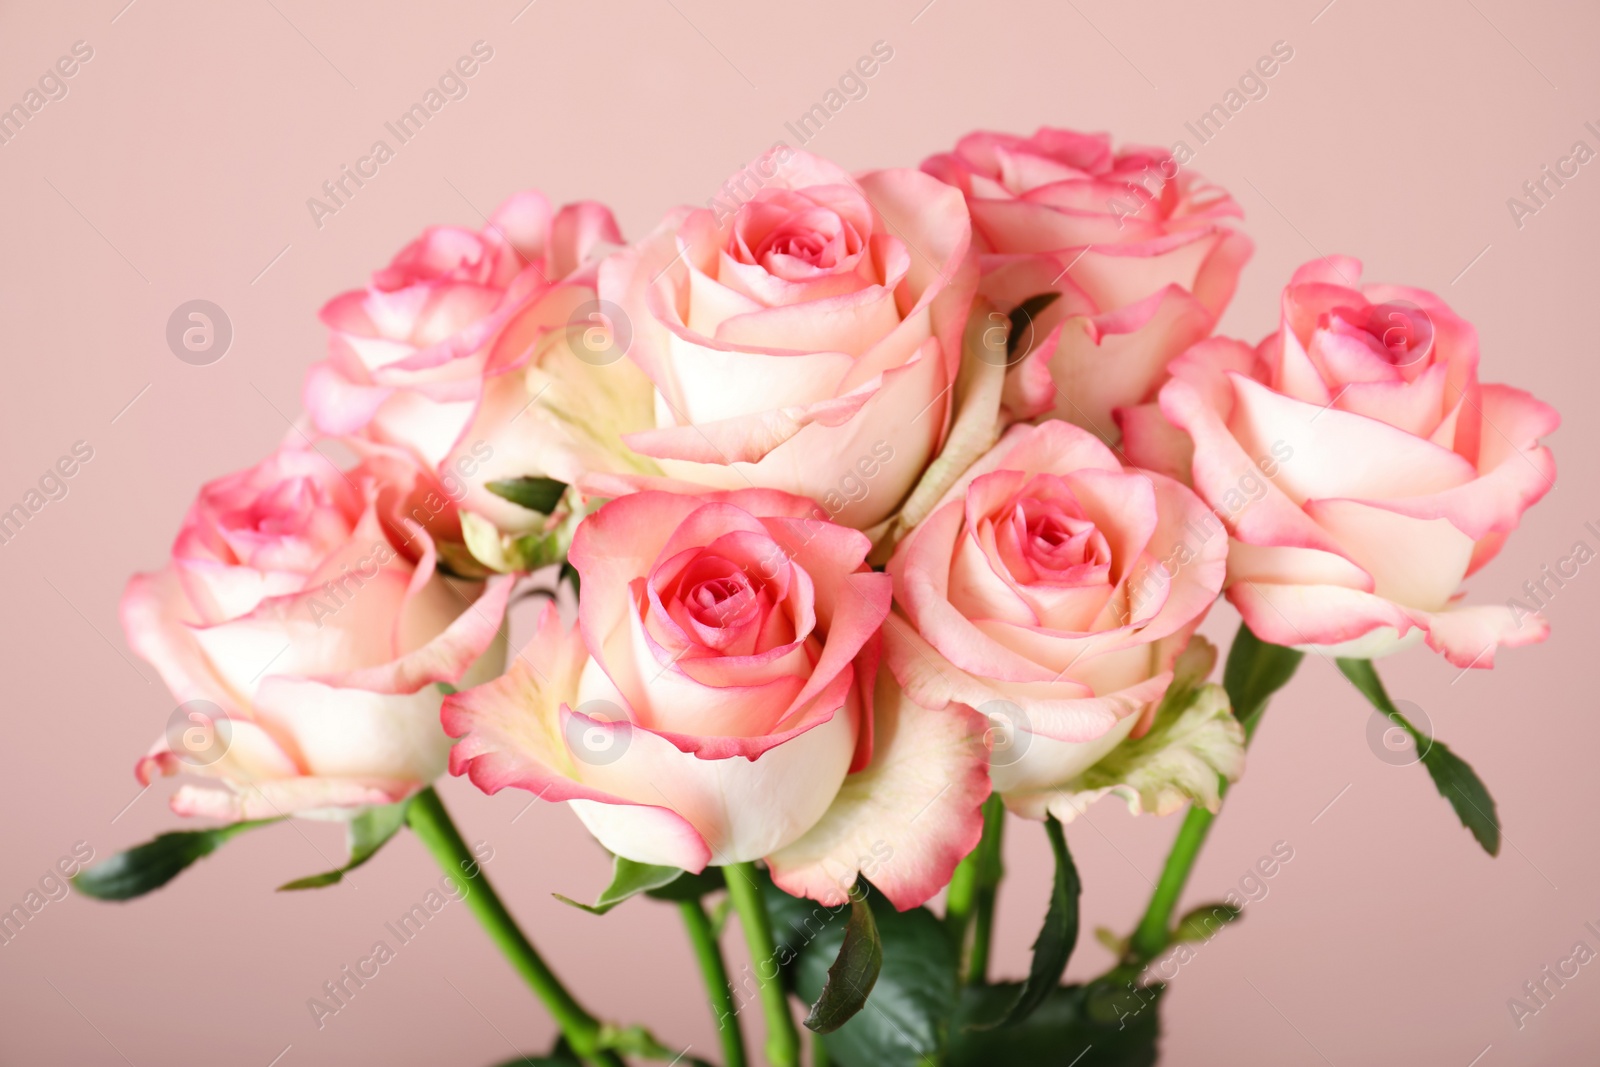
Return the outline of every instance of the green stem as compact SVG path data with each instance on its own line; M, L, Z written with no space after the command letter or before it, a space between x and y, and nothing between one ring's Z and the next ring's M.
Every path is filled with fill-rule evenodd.
M1002 849L1005 809L999 795L990 795L983 808L983 831L978 845L962 864L970 866L971 887L967 899L956 899L954 917L947 906L947 920L960 924L956 930L959 945L964 939L968 913L972 918L972 937L966 956L964 973L967 984L980 985L986 982L992 942L994 918L998 888L1003 876Z
M1224 683L1236 718L1244 728L1246 746L1252 738L1271 696L1290 679L1303 656L1302 652L1263 642L1242 623L1232 644L1224 671ZM1128 958L1141 964L1157 957L1171 942L1172 915L1178 904L1194 864L1217 815L1202 808L1191 808L1182 824L1146 910L1130 940ZM1226 795L1228 783L1222 781L1218 799Z
M730 898L743 928L767 1022L766 1056L772 1067L800 1067L800 1040L782 984L776 948L769 915L761 891L758 873L751 862L727 865L723 868Z
M1181 896L1193 865L1215 819L1212 813L1202 808L1191 807L1186 816L1143 917L1130 940L1130 955L1145 962L1160 954L1169 943L1172 914Z
M706 987L708 1002L717 1025L727 1067L746 1067L748 1062L741 1025L733 1000L726 966L715 931L703 906L697 898L679 901L679 908Z
M975 902L977 877L976 866L976 848L959 862L953 873L946 892L945 923L956 941L963 942Z
M407 808L407 822L448 876L459 886L464 899L489 936L548 1009L569 1044L585 1062L606 1067L625 1067L619 1055L599 1047L600 1023L576 1001L524 935L488 881L433 788L429 787L415 796Z

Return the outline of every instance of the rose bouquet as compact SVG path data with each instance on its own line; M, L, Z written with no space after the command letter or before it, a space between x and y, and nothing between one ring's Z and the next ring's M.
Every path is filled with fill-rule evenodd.
M281 888L328 887L409 826L560 1026L561 1040L539 1063L611 1064L676 1055L617 1005L581 1006L504 907L430 785L445 772L566 805L614 858L614 878L584 910L601 914L637 895L674 903L686 924L728 1065L754 1062L745 1034L761 1014L767 1063L801 1063L800 1007L814 1064L1153 1063L1163 973L1151 965L1240 917L1237 900L1177 913L1190 869L1269 700L1308 653L1329 659L1416 751L1458 819L1491 855L1500 844L1493 799L1465 761L1406 719L1386 694L1372 661L1422 642L1465 670L1547 634L1537 614L1462 601L1461 588L1552 484L1554 411L1513 387L1480 383L1475 330L1431 292L1362 282L1358 261L1332 256L1300 267L1283 291L1278 327L1258 345L1213 335L1251 250L1232 199L1157 149L1115 149L1108 137L1045 128L1029 138L976 132L919 168L852 173L780 144L732 177L706 207L675 210L643 241L626 244L607 208L516 194L479 231L433 226L323 312L330 351L306 376L304 422L261 464L203 486L161 571L134 577L122 603L127 637L181 702L136 774L190 774L171 806L217 825L167 833L78 874L80 890L119 901L153 890L233 836L285 818L335 820L348 828L348 863ZM1079 932L1079 882L1064 827L1108 793L1140 815L1188 813L1141 922L1125 936L1101 930L1117 962L1092 982L1061 984ZM991 982L989 950L1007 814L1042 825L1056 873L1026 979ZM1244 618L1223 666L1197 629L1223 595ZM545 598L534 634L508 645L504 624L515 588ZM730 974L720 944L728 915L741 927L752 963ZM314 1021L339 1006L313 997Z

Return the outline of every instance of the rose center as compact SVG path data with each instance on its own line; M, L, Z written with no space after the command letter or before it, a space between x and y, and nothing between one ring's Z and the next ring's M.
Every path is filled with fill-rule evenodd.
M1068 515L1054 508L1042 513L1026 514L1029 509L1025 507L1026 543L1031 559L1053 571L1086 565L1097 566L1109 563L1109 550L1103 536L1090 520Z
M748 574L736 562L714 555L705 555L687 567L679 582L677 596L681 609L693 623L708 630L722 630L739 627L759 611L759 595Z
M701 582L690 590L685 600L693 617L704 625L723 626L740 615L749 607L754 595L747 578L739 575L712 579Z
M1363 309L1337 308L1328 313L1325 327L1338 333L1359 338L1375 353L1396 368L1405 368L1419 363L1427 357L1432 347L1434 336L1432 320L1423 309L1402 302L1388 302Z
M822 202L792 190L771 189L763 190L740 207L728 239L727 253L738 262L756 265L777 276L794 280L847 271L858 261L866 246L861 225L863 218L854 218L837 203Z
M1038 479L1010 507L1009 531L1002 537L1002 555L1011 557L1010 569L1023 584L1044 584L1060 587L1087 587L1105 583L1114 559L1109 543L1092 518L1086 515L1068 486L1049 476Z

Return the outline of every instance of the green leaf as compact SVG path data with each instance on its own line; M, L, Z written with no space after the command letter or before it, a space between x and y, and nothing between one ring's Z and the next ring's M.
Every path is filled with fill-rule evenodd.
M639 863L620 856L615 856L612 881L600 894L593 905L586 905L560 894L551 894L560 901L596 915L602 915L624 901L638 894L664 887L672 883L685 873L681 868Z
M1037 339L1033 336L1034 319L1060 297L1060 291L1047 291L1027 298L1009 312L1009 327L1006 344L1007 361L1008 365L1016 358L1017 349L1024 338L1028 338L1030 350Z
M1167 815L1191 803L1214 812L1220 807L1223 784L1237 779L1244 769L1245 730L1233 717L1223 688L1213 684L1182 688L1175 680L1176 691L1163 701L1148 732L1142 737L1122 742L1101 760L1053 791L1048 810L1070 820L1107 793L1124 798L1131 812Z
M1120 958L1127 952L1129 945L1129 938L1119 935L1109 927L1103 926L1097 926L1094 932L1095 939L1114 956Z
M1242 909L1223 903L1213 903L1196 907L1181 918L1173 935L1173 940L1184 942L1209 941L1222 927L1241 918L1243 914Z
M1272 695L1289 681L1303 658L1304 652L1262 641L1246 625L1241 625L1235 635L1224 670L1223 684L1230 700L1233 714L1245 729L1247 738L1252 735L1261 714Z
M1422 759L1440 793L1449 801L1462 822L1489 855L1497 856L1500 848L1501 835L1495 802L1480 778L1468 763L1456 755L1442 742L1434 741L1428 748ZM1414 732L1420 746L1424 738Z
M325 887L342 881L344 874L366 863L404 824L408 801L366 808L349 821L347 828L348 855L347 862L340 868L288 882L278 887L279 891L291 891Z
M864 894L851 897L851 913L838 955L828 970L826 982L803 1025L820 1034L833 1033L863 1008L879 976L883 962L883 948L871 909Z
M523 476L515 478L490 481L484 484L486 489L498 496L531 511L547 516L553 512L567 488L567 484L555 479L539 476Z
M1065 971L1078 936L1081 882L1067 846L1061 823L1052 815L1046 818L1046 829L1055 861L1055 872L1050 899L1043 925L1032 946L1033 955L1028 978L1014 1001L992 1022L979 1025L980 1030L1014 1025L1028 1018L1057 988Z
M1501 840L1496 804L1485 785L1470 765L1452 752L1445 744L1422 733L1401 714L1387 694L1370 659L1337 659L1338 667L1376 709L1406 730L1415 741L1423 763L1440 793L1451 805L1461 822L1490 856L1498 856Z
M686 1056L688 1049L675 1050L663 1044L646 1028L638 1024L622 1027L602 1022L597 1038L597 1048L648 1059L668 1061L674 1064L686 1064L692 1067L712 1067L705 1060Z
M708 866L699 874L683 872L676 878L662 885L645 891L648 897L665 901L678 902L688 900L698 900L712 893L725 888L726 884L721 868Z
M957 996L957 950L943 922L925 907L898 913L875 889L867 897L882 945L882 966L863 1010L834 1031L819 1038L833 1063L878 1067L916 1067L941 1058ZM842 905L836 913L805 900L796 908L774 908L775 936L781 937L779 910L791 934L800 933L794 976L796 992L805 1000L815 1003L827 984L829 967L840 954L847 921L827 921L846 915Z
M483 580L497 573L494 569L486 566L473 555L468 545L463 542L441 540L435 542L438 570L447 576L467 580Z
M468 510L461 510L460 517L463 540L470 555L492 573L529 572L560 561L565 555L576 521L565 522L548 531L517 535L503 533L487 519Z
M542 1055L535 1054L516 1057L496 1065L496 1067L584 1067L583 1063L564 1038L559 1036L550 1052Z
M1137 992L1127 986L1127 976L1117 980L1109 976L1086 985L1053 987L1033 1014L1017 1025L996 1030L980 1030L972 1022L991 1017L1016 1000L1022 987L1018 984L965 987L945 1063L950 1067L989 1067L1026 1064L1030 1067L1150 1067L1156 1063L1161 985L1154 985Z
M688 1050L674 1050L664 1045L645 1027L638 1025L622 1027L602 1022L597 1039L597 1047L631 1056L689 1064L699 1067L708 1067L706 1061L692 1057L684 1057Z
M166 832L143 844L116 854L76 875L72 880L74 887L88 896L103 900L128 900L148 893L166 884L186 868L238 834L279 821L275 818L249 821L200 830Z

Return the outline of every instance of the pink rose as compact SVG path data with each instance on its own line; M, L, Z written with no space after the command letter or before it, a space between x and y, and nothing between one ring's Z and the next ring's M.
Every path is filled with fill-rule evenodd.
M818 519L815 503L770 489L694 496L648 491L617 499L583 521L569 556L581 576L578 631L567 630L550 608L537 635L504 677L447 700L445 729L460 737L451 765L489 793L513 785L553 801L566 801L606 848L633 860L693 870L765 857L780 887L838 903L862 873L903 908L936 893L981 832L980 806L988 791L981 724L962 714L934 715L903 704L891 683L876 688L880 626L890 606L890 581L864 565L870 542L862 533Z
M1192 491L1166 476L1125 468L1107 446L1080 428L1053 419L1035 427L1015 426L949 490L934 511L900 544L890 565L898 611L885 627L887 661L910 699L930 709L964 705L988 716L998 732L991 769L994 788L1015 812L1040 819L1048 809L1067 820L1075 813L1051 802L1067 798L1066 784L1130 736L1143 733L1173 678L1173 664L1219 593L1225 573L1226 537L1207 534L1208 511Z
M226 790L183 786L171 800L177 813L235 820L398 802L445 770L449 741L437 721L442 695L435 683L472 684L497 674L502 656L497 638L512 580L500 577L483 586L446 579L436 570L433 540L421 520L448 504L428 475L402 454L377 449L352 470L342 471L312 448L286 445L255 467L207 483L192 506L163 571L133 577L122 600L122 621L131 647L155 667L180 703L166 734L137 765L140 781L184 770L220 779Z
M1422 639L1458 666L1492 666L1495 648L1540 642L1549 628L1536 616L1521 618L1507 606L1460 606L1460 583L1494 556L1523 513L1553 485L1554 458L1537 440L1558 426L1556 412L1520 390L1479 383L1477 332L1431 292L1395 286L1358 286L1361 263L1339 256L1301 266L1282 296L1282 327L1256 349L1220 338L1203 343L1174 363L1158 404L1121 413L1129 453L1136 461L1188 476L1234 538L1228 561L1228 596L1258 637L1350 658L1382 656Z
M1109 440L1115 434L1112 409L1144 400L1162 380L1167 363L1210 332L1233 295L1240 271L1254 248L1248 238L1223 222L1242 213L1228 194L1186 171L1165 150L1135 147L1113 152L1109 135L1043 128L1029 138L980 131L963 138L952 153L930 157L922 168L963 191L968 200L982 272L980 293L1003 313L1017 312L1025 329L1011 354L1004 402L1013 419L1032 419L1046 413L1084 427Z
M592 285L599 254L622 241L610 211L594 201L571 204L554 213L542 194L525 190L502 203L481 232L452 226L431 226L373 275L369 286L334 297L320 313L330 330L329 359L310 369L303 399L319 431L333 435L354 435L406 449L449 482L463 484L463 505L507 530L527 531L541 518L483 489L487 480L543 475L571 482L587 469L610 469L609 454L622 452L616 433L649 425L649 383L617 355L581 349L599 311Z
M915 170L884 170L853 177L825 160L780 147L729 179L717 210L683 208L671 215L640 245L607 261L600 270L600 294L625 310L635 335L630 354L657 387L657 428L625 438L635 451L657 459L666 473L685 482L722 488L771 487L813 498L841 525L865 529L890 516L926 466L943 438L975 274L967 263L970 223L959 194Z

